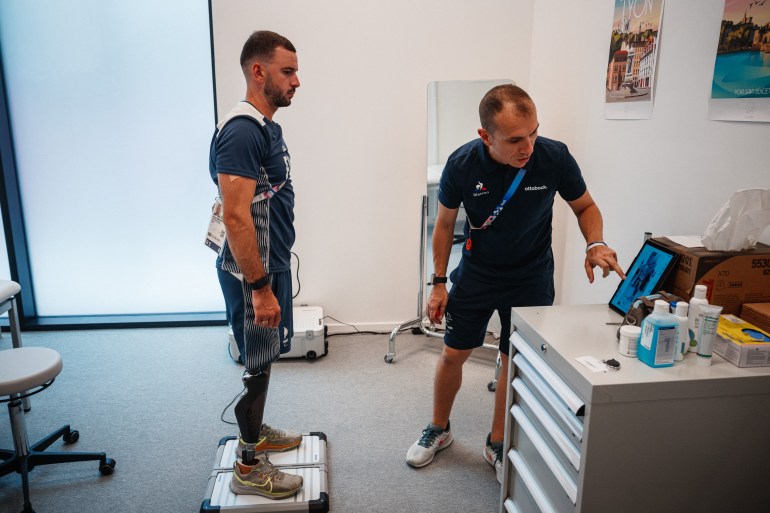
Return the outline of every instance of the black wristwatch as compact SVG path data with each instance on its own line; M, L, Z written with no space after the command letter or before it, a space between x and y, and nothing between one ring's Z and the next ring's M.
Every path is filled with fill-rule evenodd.
M434 285L437 284L446 284L448 280L446 276L440 277L435 275L435 273L431 275L431 280L430 284Z
M253 282L246 282L252 290L258 290L263 288L270 284L270 279L268 274L266 274L261 278Z

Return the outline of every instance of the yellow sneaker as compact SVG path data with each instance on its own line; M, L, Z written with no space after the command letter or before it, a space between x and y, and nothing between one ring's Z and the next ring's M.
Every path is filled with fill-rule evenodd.
M272 499L282 499L293 496L300 491L303 485L303 479L300 475L289 474L276 469L269 461L266 452L256 456L254 465L246 465L236 460L233 467L233 474L229 486L232 492L239 495L247 494L252 495L258 495Z
M255 452L281 452L290 450L299 446L302 440L302 435L298 433L283 430L275 428L263 423L261 429L259 442L255 444L253 448ZM242 440L239 435L238 443L235 452L237 458L241 458L242 451L246 449L248 444Z

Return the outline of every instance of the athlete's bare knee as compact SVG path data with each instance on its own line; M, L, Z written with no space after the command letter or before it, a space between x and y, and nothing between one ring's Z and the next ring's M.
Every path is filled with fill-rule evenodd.
M451 348L447 346L444 346L441 357L441 363L445 365L454 366L462 366L473 351L472 349L462 350Z

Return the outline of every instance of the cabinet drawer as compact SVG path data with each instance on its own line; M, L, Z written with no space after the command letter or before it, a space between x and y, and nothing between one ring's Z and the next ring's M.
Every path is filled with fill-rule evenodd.
M543 378L524 357L520 352L514 356L513 360L516 367L516 374L526 385L576 447L580 447L583 437L583 424L582 417L576 416L556 394Z
M533 369L539 374L548 385L557 397L574 415L579 417L583 416L585 408L585 403L558 375L537 353L518 332L514 332L511 336L511 343L518 353L522 355L530 364Z
M517 506L515 501L511 498L510 497L505 500L504 504L505 512L508 513L524 513L524 511Z
M537 432L544 435L547 445L554 448L558 457L563 464L572 467L567 469L575 482L580 468L581 455L579 449L551 416L547 410L539 401L521 378L517 377L513 380L512 386L516 392L516 404L520 405L526 414L533 423Z
M521 513L558 513L558 511L553 505L547 495L542 492L542 488L523 457L518 453L516 449L511 449L507 455L515 470L511 474L510 486L509 490L510 496L504 503L509 512L511 511Z
M572 512L577 501L577 491L576 472L567 469L542 436L538 433L538 429L522 407L515 403L510 410L513 417L513 451L516 458L520 458L517 466L517 459L512 458L515 473L522 473L522 466L532 477L537 486L537 490L533 490L533 484L523 480L534 496L537 492L542 494L554 508L553 510L561 513Z

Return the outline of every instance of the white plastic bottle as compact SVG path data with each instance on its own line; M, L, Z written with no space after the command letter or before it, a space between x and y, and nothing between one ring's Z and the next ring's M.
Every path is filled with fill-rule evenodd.
M651 367L672 367L677 346L677 338L678 322L677 317L669 312L669 304L662 300L656 300L653 313L644 318L641 328L642 332L637 350L638 359Z
M684 354L688 351L690 341L688 333L688 312L689 306L687 302L683 301L676 302L675 312L678 322L676 349L674 356L674 361L682 361L684 358Z
M703 318L703 313L701 312L700 305L708 304L706 297L708 288L704 285L695 285L694 293L689 303L688 322L689 346L688 350L691 352L697 352L697 348L700 336L700 330Z
M715 305L704 305L700 307L704 313L701 329L701 336L697 352L696 365L701 366L710 366L713 360L712 359L713 348L720 317L723 307Z

